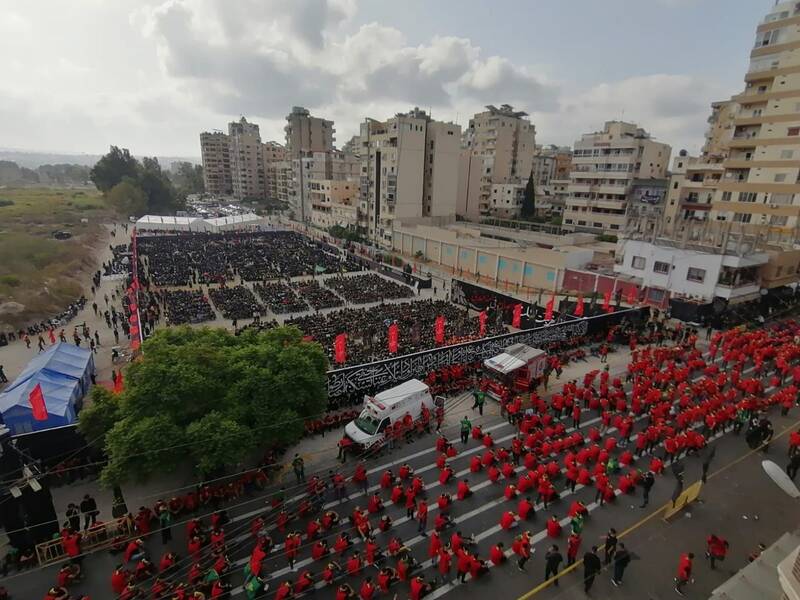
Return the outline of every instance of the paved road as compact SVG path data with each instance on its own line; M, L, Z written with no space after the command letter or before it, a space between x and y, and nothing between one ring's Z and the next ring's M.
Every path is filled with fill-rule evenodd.
M713 470L747 457L712 478L703 495L707 502L694 508L693 518L679 517L669 526L654 518L630 531L626 542L640 559L631 565L624 588L613 588L606 577L596 583L596 597L659 598L672 596L670 580L680 551L691 549L701 558L705 537L711 530L732 540L732 551L726 569L735 568L760 540L769 544L785 530L795 505L759 472L758 457L750 456L743 439L729 434L714 442L718 449ZM526 573L519 573L512 565L494 569L481 581L437 588L431 597L463 595L483 598L499 591L504 599L517 597L540 583L543 577L543 555L550 540L545 537L543 526L548 514L556 514L565 526L565 512L574 497L585 502L591 511L583 537L585 547L612 526L621 532L634 526L651 513L638 507L640 498L622 497L609 507L593 505L594 489L577 489L546 511L537 505L537 517L524 526L534 534L535 553ZM474 496L456 504L452 513L463 533L476 535L480 556L485 557L490 546L501 539L509 549L514 535L500 530L498 523L502 511L517 507L502 498L503 485L489 483L481 473L470 477ZM435 501L443 487L439 483L431 437L427 437L397 451L393 455L369 461L370 481L373 485L384 468L407 461L425 479L430 507L429 530L436 512ZM241 597L239 572L253 546L248 532L251 519L263 509L263 499L256 497L231 510L233 522L226 527L230 559L235 562L234 597ZM387 506L387 511L395 521L394 535L399 535L431 575L427 558L427 540L416 534L416 522L406 519L403 507ZM81 588L96 597L109 597L108 579L117 559L101 552L87 560L87 580ZM43 589L42 581L54 581L54 568L9 579L6 586L20 598L33 597ZM273 586L285 579L295 580L298 573L289 571L281 550L274 552L264 565ZM578 574L566 574L559 589L550 586L536 595L546 598L582 596ZM698 557L698 572L704 573L692 597L702 597L726 578L725 570L709 573ZM460 454L450 461L460 477L467 475L469 459L483 449L471 440L465 447L458 443ZM497 416L484 418L499 444L509 443L514 430ZM674 486L670 475L658 477L650 505L655 508L666 501ZM783 418L773 413L776 435L798 425L796 413ZM298 568L318 573L322 565L311 562L305 539ZM335 508L342 515L348 515L356 504L365 505L364 497L354 493L346 503ZM185 556L183 528L174 526L173 550ZM699 476L699 460L690 457L687 463L687 485ZM151 538L147 545L156 561L163 550L159 540ZM786 443L783 437L773 445L772 454L785 457ZM597 421L593 414L585 414L583 429ZM635 466L646 469L648 458L639 460ZM322 590L318 597L333 597L331 590ZM378 535L379 545L385 546L388 536ZM455 488L454 483L444 486L452 494ZM274 534L275 543L281 544L282 536ZM564 552L565 539L556 540ZM408 592L400 586L400 598ZM467 397L450 402L468 402ZM350 581L357 588L361 581Z

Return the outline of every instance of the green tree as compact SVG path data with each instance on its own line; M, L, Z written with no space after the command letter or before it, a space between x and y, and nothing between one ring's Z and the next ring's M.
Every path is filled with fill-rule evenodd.
M190 162L182 161L174 165L170 173L170 179L175 187L179 198L184 198L189 194L197 194L205 192L203 176L203 169L201 165L194 165Z
M90 179L100 191L106 192L122 181L125 176L135 180L138 176L139 166L138 161L130 153L128 149L121 149L116 146L111 146L109 152L99 159L90 172Z
M106 435L120 418L120 402L119 395L114 394L104 387L100 386L93 386L89 395L89 401L81 411L79 416L78 429L88 443L101 449L105 447Z
M263 332L248 331L236 336L221 329L178 327L158 331L145 342L143 357L128 368L125 389L121 396L118 420L107 433L105 449L110 461L103 474L103 482L114 483L168 470L189 455L203 472L234 464L247 456L258 440L290 444L302 437L304 420L323 411L326 404L326 380L327 360L321 345L304 341L300 330L295 327L282 327ZM128 459L138 443L141 450L152 450L169 445L175 447ZM158 429L161 439L143 430L142 422Z
M148 202L145 194L132 178L126 177L105 194L110 205L120 214L129 216L131 215L140 216L146 213L148 208Z
M252 429L217 411L212 411L199 420L192 423L187 427L187 439L192 440L202 440L202 444L193 445L191 449L197 468L202 475L206 476L219 469L234 464L255 447L256 437Z
M521 217L525 219L529 219L535 216L535 204L536 196L535 185L532 171L527 182L524 192L523 202L521 208Z
M182 207L182 203L178 199L175 189L168 177L162 170L157 158L143 157L137 183L147 197L147 212L154 214L170 214Z

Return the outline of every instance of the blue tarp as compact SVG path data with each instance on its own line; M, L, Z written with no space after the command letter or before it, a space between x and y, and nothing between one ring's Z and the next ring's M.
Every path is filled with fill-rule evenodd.
M13 434L41 430L73 423L80 408L82 400L91 385L91 375L94 371L93 355L89 349L80 348L70 344L60 342L32 359L27 367L0 396L0 410L4 421ZM41 387L48 413L48 419L39 421L33 419L29 396L38 383Z

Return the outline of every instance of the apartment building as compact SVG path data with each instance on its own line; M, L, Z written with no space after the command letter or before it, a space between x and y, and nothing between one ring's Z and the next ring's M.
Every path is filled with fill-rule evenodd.
M550 186L551 179L568 179L572 160L572 152L570 148L566 147L558 147L554 145L546 146L537 146L533 161L532 169L536 186Z
M461 215L475 218L491 214L492 184L525 184L532 172L535 152L535 127L527 118L527 113L515 110L510 105L504 104L498 108L492 105L486 106L486 111L474 115L464 133L459 163L457 212Z
M303 152L328 152L334 150L335 132L333 121L311 116L310 111L303 107L295 106L286 118L287 124L284 128L286 139L286 149L290 159L299 158Z
M312 217L312 199L309 193L313 181L331 180L335 181L350 180L357 180L360 167L358 159L352 155L337 151L302 152L299 157L291 159L291 182L289 192L289 205L295 210L295 218L304 221L310 221Z
M335 225L354 230L357 226L357 219L359 191L359 184L357 180L338 180L325 179L321 180L310 180L308 194L311 201L312 210L311 215L311 224L326 230Z
M458 186L458 161L461 131L459 125L434 121L422 110L415 108L407 113L400 113L384 121L367 118L360 128L360 228L363 233L387 248L391 248L393 223L395 219L410 219L423 217L453 215L455 211Z
M745 90L730 99L739 105L733 117L733 134L728 142L729 152L723 164L724 170L713 200L710 217L715 220L757 225L764 228L775 242L789 246L796 240L800 223L800 29L796 26L800 18L800 4L794 0L776 3L757 28L755 45L750 54L751 60L745 79Z
M264 198L266 194L266 187L261 139L258 124L250 123L243 117L238 121L229 123L228 134L233 195L236 199L241 200L251 198Z
M266 198L276 201L279 197L278 189L280 174L280 165L286 162L287 158L286 148L277 142L271 141L264 143L262 147L262 155L264 167Z
M232 194L233 190L231 176L230 154L228 136L219 130L214 132L204 132L200 134L201 155L202 161L205 192L214 196L228 196Z
M524 198L526 184L516 183L510 184L493 184L491 188L490 199L490 213L494 216L502 218L511 219L517 218L520 214Z
M632 123L617 121L608 121L602 131L585 134L575 143L572 158L572 169L563 224L568 229L595 232L599 234L619 234L624 231L629 205L633 202L647 201L644 196L634 195L639 190L644 189L643 180L665 180L671 152L669 145L654 141L645 130Z

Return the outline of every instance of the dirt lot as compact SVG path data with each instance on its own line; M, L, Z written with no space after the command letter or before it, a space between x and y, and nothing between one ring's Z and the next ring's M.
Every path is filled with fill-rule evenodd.
M96 267L94 257L101 238L101 224L114 218L97 190L37 188L0 189L0 331L7 331L58 313L82 294L82 284L87 282L88 276ZM54 237L54 232L67 232L72 235L69 239L59 240Z

